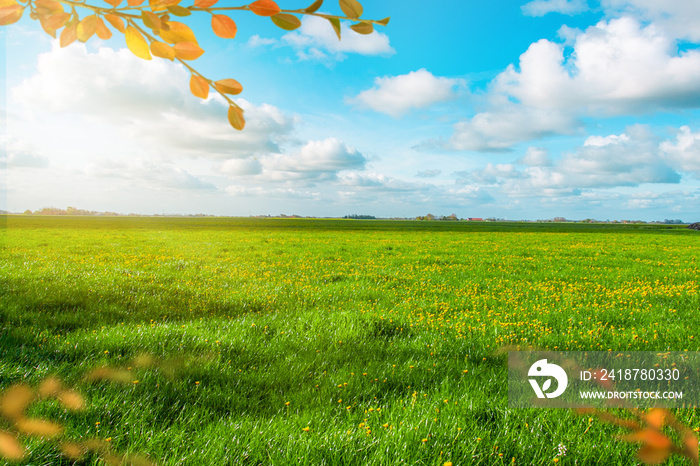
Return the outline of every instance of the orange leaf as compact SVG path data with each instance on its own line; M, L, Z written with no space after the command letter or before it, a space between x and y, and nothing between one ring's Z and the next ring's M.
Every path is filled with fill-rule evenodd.
M683 442L684 449L689 457L694 461L694 464L698 464L699 458L698 440L696 436L692 431L688 430L684 435L682 440Z
M82 42L86 42L91 37L95 34L96 30L97 22L97 16L91 15L82 19L78 24L76 31L76 36L78 40Z
M139 6L145 1L143 0L127 0L128 5L131 6Z
M96 33L99 38L103 40L107 40L111 38L112 37L112 33L107 27L102 19L98 17L98 20L96 26Z
M271 17L272 22L282 29L290 31L297 29L301 26L301 21L295 16L290 14L280 13Z
M179 42L173 46L175 53L176 57L182 60L194 60L200 57L205 51L196 44L197 43L191 42Z
M63 428L58 424L40 419L20 419L16 424L18 430L23 433L48 438L58 436L63 432Z
M65 12L62 4L54 0L35 0L35 12L40 16L46 16L58 13Z
M117 7L121 4L122 0L103 0L107 3L111 5L116 8Z
M218 36L222 38L229 39L235 38L237 31L237 27L235 22L228 16L224 15L214 14L212 17L211 24L213 32Z
M137 29L132 26L127 26L125 33L125 38L127 46L134 55L145 60L151 60L152 58L150 53L148 44L141 33Z
M18 441L15 436L8 432L4 431L0 431L0 457L10 460L20 460L24 457L25 449Z
M58 13L51 16L45 21L45 26L51 29L56 30L64 26L70 19L71 15L68 13L62 12L64 13Z
M272 16L276 14L280 13L281 9L273 0L257 0L248 6L251 11L257 15L262 16Z
M121 33L125 33L125 27L124 22L122 18L116 15L112 14L108 14L104 16L110 24Z
M653 429L647 429L623 436L621 439L632 442L642 442L654 448L661 449L669 449L672 445L671 440L660 432Z
M41 397L50 397L55 395L61 390L62 386L61 382L58 378L54 376L50 376L42 382L38 388L38 392Z
M230 79L224 79L214 82L214 87L220 92L225 94L229 94L236 95L241 93L243 88L241 84L237 80L228 78Z
M59 40L61 47L65 47L69 45L74 42L77 38L76 33L78 22L74 20L71 20L62 31Z
M232 127L240 131L245 127L245 121L242 109L236 106L229 106L228 115L228 120Z
M640 449L637 454L640 460L647 464L651 465L660 464L664 462L670 455L670 450L667 448L655 448L651 446L645 446Z
M356 0L339 0L339 3L342 10L348 18L358 18L362 15L363 9L362 5Z
M666 411L662 409L652 409L646 414L644 416L645 421L651 426L657 429L661 429L665 423L666 415Z
M150 44L151 53L155 56L173 61L175 57L175 51L172 47L165 43L156 41Z
M168 21L166 23L169 29L160 31L159 36L166 42L173 44L181 42L192 42L197 43L195 35L191 28L182 23L174 21Z
M199 8L208 8L214 5L219 1L217 0L195 0L194 5L195 6Z
M21 19L25 8L18 4L5 7L0 8L0 26L3 26L15 23Z
M189 83L192 94L205 100L208 96L209 90L209 83L203 77L192 74L191 78Z
M13 419L21 417L27 407L32 401L34 397L34 391L26 385L20 384L9 387L0 398L0 414L8 418Z

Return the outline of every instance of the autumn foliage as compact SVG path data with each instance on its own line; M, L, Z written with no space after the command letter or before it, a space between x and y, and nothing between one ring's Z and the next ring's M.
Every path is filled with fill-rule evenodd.
M223 39L235 39L237 31L237 24L227 13L237 11L248 11L262 17L268 17L279 28L289 31L299 28L301 24L300 16L308 15L326 18L340 40L341 36L341 20L351 20L355 22L349 27L358 34L371 34L375 24L386 25L390 18L379 20L360 19L364 9L357 0L339 0L339 6L344 15L333 15L319 12L324 0L317 0L307 7L293 10L283 10L274 0L258 0L243 6L217 6L220 0L194 0L190 6L182 6L183 0L147 0L115 0L104 0L105 5L101 6L78 0L0 0L0 25L8 25L19 21L27 10L31 19L38 20L46 33L59 40L61 47L65 47L77 41L86 42L95 35L104 41L113 37L113 30L124 35L127 47L134 55L148 61L155 57L179 62L191 72L190 89L193 95L206 99L211 88L224 98L229 105L228 121L236 130L243 130L245 123L243 111L230 96L240 94L243 86L236 80L229 78L214 81L204 76L186 62L196 60L205 52L199 44L195 33L184 21L194 13L211 15L211 28L214 34Z

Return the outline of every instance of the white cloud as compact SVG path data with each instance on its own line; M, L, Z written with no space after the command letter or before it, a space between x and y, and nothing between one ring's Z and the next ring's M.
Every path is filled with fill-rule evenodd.
M460 79L437 77L425 69L420 69L404 75L389 77L379 77L375 79L375 87L361 92L356 97L346 99L362 108L367 108L396 117L400 117L413 109L420 109L428 107L436 103L454 99L457 95L455 88L465 86L465 81Z
M453 138L445 145L451 149L484 151L508 149L520 142L531 141L555 134L570 134L581 128L581 118L588 116L602 117L700 106L700 51L694 50L679 52L674 39L653 24L645 25L629 17L600 22L583 32L570 30L568 42L572 48L543 39L532 44L520 58L518 67L511 65L493 80L489 89L487 108L470 119L456 123Z
M28 141L22 141L10 136L2 135L0 138L0 147L4 152L0 161L6 163L8 168L45 168L49 166L49 162L48 158L38 152L36 148Z
M680 176L668 163L660 149L659 141L646 127L636 126L627 129L625 134L589 138L586 143L575 151L566 154L555 163L550 162L542 150L529 150L525 157L527 168L519 169L513 164L489 164L484 168L458 173L458 183L468 185L495 186L512 196L567 195L581 195L583 189L602 189L650 184L680 183ZM534 163L538 159L544 164L539 166Z
M569 15L574 15L588 10L587 0L534 0L522 6L521 9L525 15L537 17L545 15L549 13L559 13Z
M279 143L289 136L295 123L295 117L284 114L279 108L265 104L255 106L241 98L236 101L244 108L247 121L246 130L241 132L232 129L226 119L227 104L218 96L213 94L206 102L190 94L188 86L189 73L180 65L163 60L143 61L126 50L115 51L104 47L93 53L80 43L61 49L55 42L52 51L38 56L38 72L11 90L11 101L26 119L36 118L47 112L60 115L62 119L69 115L77 115L84 120L102 123L105 128L111 128L122 143L148 147L151 153L167 159L198 157L213 159L244 157L257 153L279 152Z
M700 132L693 133L688 126L682 126L677 134L675 142L665 141L660 145L661 149L665 154L672 166L679 170L691 173L695 175L695 177L700 178Z
M249 158L247 159L233 159L227 160L215 166L217 172L230 176L245 176L258 175L262 173L262 165L257 158Z
M349 146L335 138L328 138L322 141L311 141L302 147L297 154L281 154L272 158L266 163L266 167L279 171L315 173L325 173L364 168L366 161L365 157L354 148Z
M159 190L200 190L211 191L216 190L215 186L189 173L180 167L164 162L155 163L151 161L140 159L133 159L128 161L103 160L85 166L85 174L93 178L104 179L114 178L122 180L128 180L129 184Z
M561 110L543 109L521 106L511 103L500 106L496 106L493 110L475 115L471 120L461 122L454 124L454 133L445 146L455 150L488 151L501 151L508 150L517 143L538 139L555 134L571 134L578 125L577 120L569 113Z
M526 165L531 166L536 166L540 167L549 166L553 163L552 162L547 151L542 148L533 147L529 147L526 152L524 156L517 160L517 163Z
M696 41L700 40L700 3L695 0L674 0L670 1L648 0L602 0L601 4L608 15L618 16L625 15L631 15L645 22L653 22L657 27L662 28L669 37Z
M376 30L370 34L366 35L356 33L350 29L348 23L341 23L341 34L342 40L339 40L331 24L326 19L315 17L305 17L300 28L282 36L280 43L294 48L297 52L299 59L306 60L306 59L321 60L325 59L342 60L348 52L363 55L392 55L396 52L391 46L387 35ZM257 45L266 39L255 39Z

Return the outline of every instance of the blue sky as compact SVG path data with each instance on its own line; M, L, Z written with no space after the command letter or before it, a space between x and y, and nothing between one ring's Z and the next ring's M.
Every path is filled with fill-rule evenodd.
M189 74L182 66L160 59L145 62L126 51L122 36L106 42L95 39L62 49L29 18L2 29L6 62L4 144L6 207L13 212L50 206L130 213L202 213L220 215L293 214L323 216L367 214L385 217L433 214L516 219L585 219L700 220L700 6L696 0L575 0L414 2L393 1L365 2L365 17L376 19L392 16L389 25L366 37L345 30L340 43L326 21L304 17L302 28L289 33L250 13L231 14L240 29L233 41L214 37L204 16L191 22L206 53L192 64L210 79L237 78L244 86L238 101L246 111L247 125L241 134L227 126L225 104L214 94L206 102L189 94ZM279 1L281 8L301 8L305 2ZM338 13L337 2L328 0L321 11Z

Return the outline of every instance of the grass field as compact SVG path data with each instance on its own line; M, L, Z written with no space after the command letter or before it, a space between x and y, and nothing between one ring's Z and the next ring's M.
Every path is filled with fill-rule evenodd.
M85 396L86 408L72 413L53 401L32 404L30 414L62 423L66 439L100 438L119 453L139 452L162 465L289 464L337 465L550 464L634 464L635 446L614 440L625 430L566 410L515 410L507 408L506 357L494 351L512 344L562 350L699 350L700 315L700 232L667 226L196 218L78 218L9 216L2 237L0 336L0 390L21 382L34 386L53 374ZM60 456L57 442L22 437L28 449L27 464L72 464ZM87 383L83 376L98 366L131 367L126 383ZM696 410L682 410L675 415L692 429L700 426ZM135 367L134 359L146 353L161 362L143 370ZM78 464L96 464L94 456ZM678 456L670 464L688 464Z

